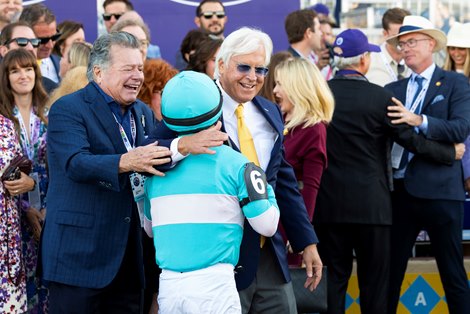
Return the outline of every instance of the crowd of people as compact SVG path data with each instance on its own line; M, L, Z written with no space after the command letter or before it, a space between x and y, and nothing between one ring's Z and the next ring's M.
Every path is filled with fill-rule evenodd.
M332 30L336 25L323 4L285 14L286 50L275 53L268 33L245 26L229 34L223 33L228 20L222 0L202 0L195 11L194 27L182 40L174 66L162 59L159 47L151 44L150 29L129 0L105 0L103 18L107 33L88 44L80 21L60 21L45 4L22 5L22 0L0 1L0 175L6 173L19 155L31 160L31 169L18 168L0 182L0 313L298 313L289 268L305 268L305 289L315 290L327 270L327 313L345 313L347 286L356 259L361 313L396 313L408 260L420 230L429 234L450 313L470 313L470 290L463 262L462 231L465 195L470 186L470 90L470 24L454 23L446 35L427 19L400 8L388 9L382 17L384 43L379 46L370 43L366 35L358 29L347 29L334 36ZM442 65L436 63L433 55L443 49L448 54Z

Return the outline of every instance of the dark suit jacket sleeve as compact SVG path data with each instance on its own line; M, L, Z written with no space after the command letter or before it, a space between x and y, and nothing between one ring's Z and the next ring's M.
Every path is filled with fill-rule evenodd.
M164 146L168 148L170 148L171 143L177 136L176 132L173 131L169 129L163 121L159 121L161 122L158 122L155 129L150 133L148 138L147 139L145 144L149 144L158 141L158 142L160 146Z
M409 151L413 153L434 161L445 164L450 165L455 161L455 151L453 143L435 141L427 139L422 133L416 133L415 128L405 124L392 124L390 119L385 112L384 115L384 125L386 125L393 140ZM385 88L389 94L389 96L386 104L384 104L384 109L393 104L391 99L396 93L394 87L397 84L388 84Z
M462 75L446 73L450 78L443 82L448 84L450 90L444 95L444 99L434 104L429 105L425 108L423 113L427 116L428 121L427 138L434 140L440 140L455 143L463 143L470 132L470 90L468 78ZM441 118L447 115L447 119Z
M409 151L413 153L434 161L445 164L450 165L455 161L455 149L453 144L429 140L421 133L417 134L414 128L404 124L398 125L392 125L389 119L387 118L393 140Z
M115 154L103 155L98 152L91 151L88 137L93 136L92 131L93 127L89 125L82 113L83 109L82 104L82 100L77 96L62 98L56 102L49 112L48 139L48 150L57 155L56 159L59 163L58 167L61 167L70 179L76 182L91 184L96 184L103 187L103 183L107 183L105 187L116 191L120 190L119 162L122 154Z

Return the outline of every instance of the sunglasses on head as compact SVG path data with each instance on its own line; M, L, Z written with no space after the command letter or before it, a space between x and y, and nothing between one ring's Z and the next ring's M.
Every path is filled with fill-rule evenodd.
M57 41L62 34L59 32L57 32L57 33L49 37L39 37L38 40L40 40L40 44L44 45L48 43L49 41L53 41L53 42Z
M32 39L20 37L18 38L13 38L6 42L6 44L9 44L13 42L17 42L15 43L20 47L25 47L29 44L30 42L33 48L37 48L38 47L40 43L40 39L36 38L30 38Z
M110 21L113 16L115 16L113 17L117 20L124 14L114 14L112 13L108 14L104 13L106 14L102 14L103 20L106 21Z
M247 74L251 71L252 67L250 65L244 64L237 64L237 71L243 74ZM266 67L254 67L255 75L257 76L264 77L266 76L268 72L268 68Z
M225 12L223 11L206 11L208 12L203 12L198 16L202 17L201 16L205 18L206 19L211 19L214 15L218 18L221 19L225 17Z

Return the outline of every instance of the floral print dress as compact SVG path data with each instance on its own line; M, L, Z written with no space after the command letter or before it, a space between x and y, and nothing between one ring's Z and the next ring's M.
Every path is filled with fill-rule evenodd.
M27 304L25 278L25 274L22 255L22 246L20 232L20 214L18 206L18 200L8 194L2 183L0 181L0 313L25 313ZM17 140L16 133L13 122L0 115L0 177L14 157L21 154L21 150Z
M36 274L36 269L38 253L38 242L33 238L31 229L26 218L25 212L29 210L39 210L46 207L46 195L48 184L48 178L46 164L46 147L47 125L33 112L31 112L30 119L30 134L28 135L22 118L16 106L14 110L14 115L18 118L21 130L20 139L20 143L24 155L28 157L33 163L32 174L37 174L37 184L39 188L40 202L39 208L31 208L34 204L30 204L29 193L24 193L21 197L21 209L22 217L21 222L23 246L23 255L26 273L26 280L28 303L28 313L34 314L39 313L47 313L48 303L47 305L48 291L42 284Z

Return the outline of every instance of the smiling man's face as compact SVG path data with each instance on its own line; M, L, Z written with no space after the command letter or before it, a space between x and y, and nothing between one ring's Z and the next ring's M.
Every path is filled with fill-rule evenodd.
M258 50L252 53L243 55L237 55L232 57L227 64L223 63L222 59L219 60L219 80L224 90L231 98L240 103L244 103L252 100L263 86L265 77L260 75L255 74L255 67L265 67L265 52L264 48L260 46ZM251 66L251 70L247 73L240 72L237 68L238 65L247 65Z
M136 101L139 92L144 80L143 69L143 63L141 54L139 49L128 48L117 46L112 46L110 50L110 63L108 68L95 68L95 80L106 94L110 95L114 100L122 106L129 105Z

